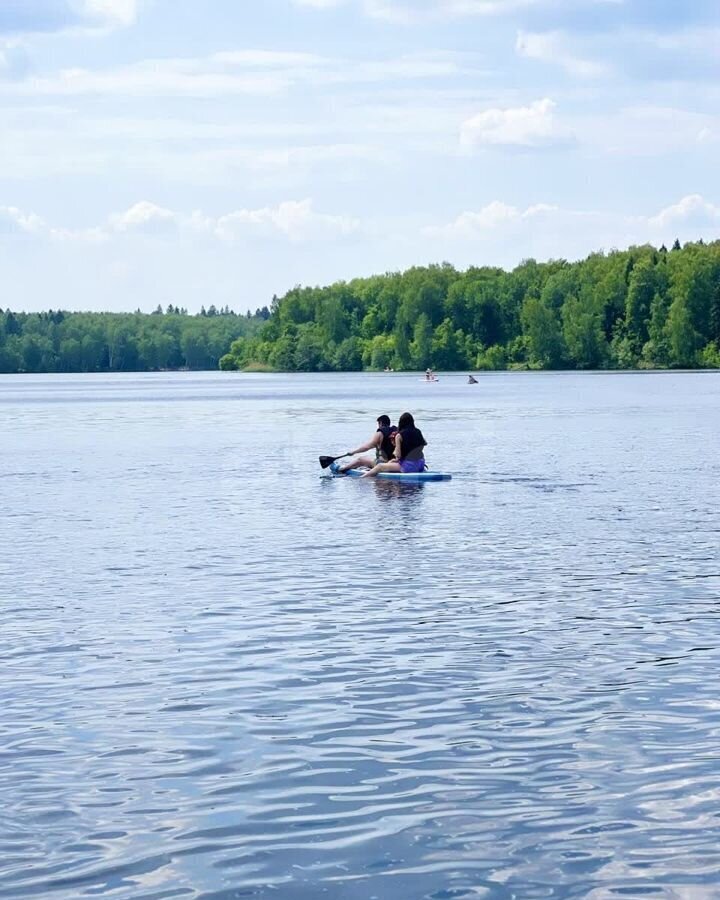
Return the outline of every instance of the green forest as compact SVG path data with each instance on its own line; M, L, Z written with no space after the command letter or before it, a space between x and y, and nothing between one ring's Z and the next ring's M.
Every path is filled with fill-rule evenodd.
M241 336L220 360L221 369L262 369L288 371L418 370L429 366L439 370L558 369L720 367L720 242L680 244L677 240L671 249L646 245L607 253L595 253L578 262L526 260L511 271L477 266L460 272L448 263L338 283L325 287L296 287L272 303L270 319L255 333Z
M172 305L149 314L74 312L19 313L0 309L0 372L89 372L197 369L304 371L410 370L431 367L440 370L651 368L720 368L720 242L676 243L670 250L647 245L590 256L578 262L525 260L510 272L490 267L472 267L463 272L446 263L316 287L296 287L267 307L242 315L212 306L195 315Z
M169 305L165 311L159 306L154 313L108 313L51 311L38 313L17 313L0 309L0 373L144 371L174 369L217 369L219 361L236 338L253 335L270 316L267 306L251 315L237 315L228 308L218 310L212 306L197 315L188 315L186 310Z

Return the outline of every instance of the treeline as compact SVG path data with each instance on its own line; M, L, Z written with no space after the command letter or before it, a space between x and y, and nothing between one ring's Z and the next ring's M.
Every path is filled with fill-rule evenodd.
M17 313L0 309L0 373L143 371L171 369L217 369L219 361L236 338L253 334L271 316L267 307L245 315L237 315L227 307L218 311L213 305L197 315L188 315L186 310L169 305L165 311L159 306L154 313L107 313L50 311L38 313Z
M291 371L340 371L370 369L502 369L720 367L720 242L680 244L676 241L671 250L646 245L608 253L596 253L579 262L526 260L510 272L482 266L461 272L446 263L316 288L297 287L272 304L272 317L256 334L238 338L220 362L222 369L266 368Z

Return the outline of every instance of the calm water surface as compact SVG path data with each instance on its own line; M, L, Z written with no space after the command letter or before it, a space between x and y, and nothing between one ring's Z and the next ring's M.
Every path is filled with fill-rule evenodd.
M281 376L181 373L133 376L0 377L0 678L0 896L58 898L389 898L720 898L720 489L720 377L712 374L515 374L482 376L476 387L453 375L429 385L407 375ZM323 477L316 458L368 439L378 413L413 411L427 438L430 465L456 473L453 482L408 486Z

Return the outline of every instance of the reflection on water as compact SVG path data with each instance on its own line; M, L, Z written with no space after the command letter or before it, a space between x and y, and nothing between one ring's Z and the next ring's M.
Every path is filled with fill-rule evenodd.
M0 649L3 695L0 735L0 897L236 898L505 898L716 897L720 877L718 648L720 379L712 375L482 375L476 387L446 375L431 394L413 377L187 375L1 378ZM453 482L413 484L324 477L316 457L362 439L376 411L411 409Z
M378 500L384 502L399 499L403 501L398 507L398 514L409 520L417 507L427 486L426 482L409 483L405 484L386 480L373 479L372 483Z

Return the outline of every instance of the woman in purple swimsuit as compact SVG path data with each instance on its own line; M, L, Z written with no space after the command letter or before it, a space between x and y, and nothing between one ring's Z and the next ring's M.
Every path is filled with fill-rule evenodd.
M421 431L415 427L413 416L406 411L400 417L398 424L398 431L395 437L395 447L394 458L388 462L377 464L361 477L373 477L382 472L409 473L422 473L426 468L424 456L424 447L426 443Z

